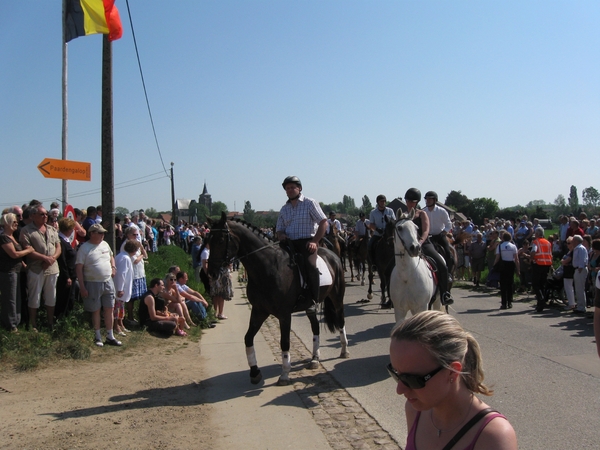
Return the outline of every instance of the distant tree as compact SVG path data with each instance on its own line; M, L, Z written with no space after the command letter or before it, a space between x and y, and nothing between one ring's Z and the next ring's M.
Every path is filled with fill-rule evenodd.
M546 204L547 203L543 200L535 200L528 202L526 206L528 208L534 208L540 206L545 206Z
M539 206L536 206L534 211L530 214L529 215L530 218L545 219L549 219L547 211L543 209L541 205L537 205Z
M251 202L246 200L243 212L243 217L246 222L251 223L256 225L255 216L255 211L252 209Z
M116 207L115 210L115 216L120 218L123 219L125 215L129 214L130 212L127 208L123 207Z
M196 215L197 220L200 224L205 222L207 217L210 217L210 213L206 205L200 204L196 204L196 209L195 207L196 212L195 217Z
M144 214L148 217L153 218L157 218L158 216L157 210L155 208L151 207L145 209Z
M466 213L469 205L470 201L467 196L461 193L461 191L456 191L452 190L447 196L445 201L445 205L449 206L460 212Z
M555 209L555 215L557 216L567 214L569 213L569 207L567 204L565 197L561 194L560 193L554 201Z
M600 194L597 189L593 187L589 187L582 190L582 197L585 205L589 207L598 207L600 204Z
M568 204L571 210L571 212L575 212L577 209L579 205L579 201L578 196L577 189L573 184L570 188L570 192L568 200Z
M221 213L224 212L227 214L228 212L227 206L224 203L219 201L216 201L212 203L212 209L211 207L212 212L211 217L217 219L221 217Z
M278 212L271 210L266 214L255 214L254 219L251 223L255 226L262 229L273 229L275 228L278 216Z
M361 209L364 213L368 215L371 211L373 208L373 207L369 198L367 195L364 195L362 199L362 205Z
M475 224L483 224L483 219L486 218L494 217L498 211L498 202L490 198L475 198L468 206L468 208L464 210L472 219Z
M343 198L344 212L349 214L356 210L356 207L355 202L353 198L346 195L344 195Z

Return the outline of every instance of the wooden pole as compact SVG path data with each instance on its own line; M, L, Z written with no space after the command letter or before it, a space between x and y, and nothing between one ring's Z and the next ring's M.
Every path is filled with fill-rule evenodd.
M66 0L63 0L63 37L62 42L63 46L62 59L62 160L68 160L68 97L67 93L68 83L68 47L65 38L65 27L66 5ZM62 209L64 210L68 202L68 182L65 178L62 182Z
M102 162L102 225L107 231L105 238L115 255L119 250L115 248L115 238L114 227L115 221L114 212L115 208L114 203L114 170L113 147L113 114L112 91L112 44L109 39L108 35L104 34L103 39L102 78L102 140L101 144Z

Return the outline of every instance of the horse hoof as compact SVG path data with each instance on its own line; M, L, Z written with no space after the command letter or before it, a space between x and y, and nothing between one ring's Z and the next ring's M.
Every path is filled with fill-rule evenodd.
M341 352L340 357L340 358L347 359L350 357L350 353L347 351L343 352Z
M307 368L311 370L314 370L319 368L319 364L320 365L318 360L311 360Z
M373 295L372 294L368 294L367 297L370 301L373 297Z
M289 379L285 379L279 378L277 382L277 385L280 386L288 386L290 384L290 380Z
M392 303L391 301L387 301L381 304L381 309L391 309L392 307Z
M361 281L361 286L364 286L365 284L365 282L363 281Z
M250 379L252 384L258 384L262 379L262 374L259 369L258 374L252 375L251 373Z

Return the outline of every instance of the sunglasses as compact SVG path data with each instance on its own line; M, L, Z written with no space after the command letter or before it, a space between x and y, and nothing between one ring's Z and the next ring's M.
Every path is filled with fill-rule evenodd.
M405 386L411 389L421 389L425 387L427 382L435 375L444 368L441 366L429 373L423 376L419 375L398 373L392 366L390 362L387 366L387 370L396 383L402 382Z

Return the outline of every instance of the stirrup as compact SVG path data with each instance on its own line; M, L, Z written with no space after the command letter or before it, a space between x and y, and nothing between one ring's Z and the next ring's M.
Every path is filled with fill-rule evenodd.
M454 301L450 293L451 292L446 292L442 295L442 299L441 301L443 306L445 306L450 305L454 303Z

